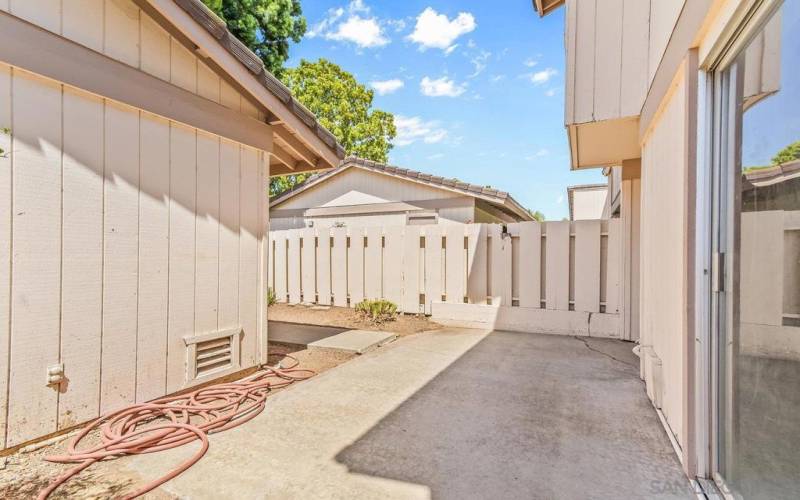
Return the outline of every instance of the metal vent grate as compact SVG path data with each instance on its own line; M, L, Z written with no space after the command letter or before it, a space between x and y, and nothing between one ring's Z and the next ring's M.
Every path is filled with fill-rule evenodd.
M195 377L202 377L224 369L229 368L233 365L231 337L225 337L219 339L196 343L195 366Z

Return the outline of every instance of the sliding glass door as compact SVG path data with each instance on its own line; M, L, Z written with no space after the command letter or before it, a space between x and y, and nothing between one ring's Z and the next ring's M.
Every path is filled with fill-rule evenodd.
M800 0L782 2L761 2L742 27L739 43L734 45L727 65L715 72L714 95L715 216L713 278L714 282L714 421L712 433L712 462L720 488L731 497L751 499L800 499Z

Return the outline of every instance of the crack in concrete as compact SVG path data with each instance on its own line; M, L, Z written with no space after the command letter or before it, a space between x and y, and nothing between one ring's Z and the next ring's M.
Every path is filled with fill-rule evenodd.
M598 353L613 360L623 364L627 366L636 368L637 366L633 364L618 358L608 353L595 348L590 345L587 339L577 336L572 336L577 340L583 343L585 347L591 351Z

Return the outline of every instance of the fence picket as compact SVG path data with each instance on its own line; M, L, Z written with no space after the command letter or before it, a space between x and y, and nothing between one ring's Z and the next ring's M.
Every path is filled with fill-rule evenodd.
M570 221L561 221L559 222L551 222L546 225L546 309L569 310L569 259Z
M404 228L401 226L385 227L385 241L383 265L383 282L382 286L384 298L396 304L400 304L402 300L403 265L402 267L403 250Z
M425 302L425 312L430 315L432 307L432 302L437 302L441 301L442 295L442 232L440 227L436 225L422 226L425 234L425 260L424 264L425 268L424 286Z
M309 303L316 302L316 230L313 228L307 228L302 230L301 237L302 237L301 252L301 283L302 301Z
M333 228L332 231L334 245L332 249L331 266L331 278L333 297L333 302L335 306L345 307L348 305L347 300L348 289L347 278L347 269L348 265L347 260L347 228Z
M364 300L364 232L363 228L350 228L348 255L348 266L347 270L348 280L348 289L350 302L350 306L352 307Z
M275 277L274 282L276 298L277 302L287 302L288 295L287 278L288 265L287 242L287 231L274 231L275 251L274 263L275 269Z
M524 222L518 224L520 237L519 248L519 307L541 308L541 301L541 225L537 222Z
M451 225L446 227L444 231L446 240L445 244L446 248L445 259L445 291L446 301L452 303L463 303L465 292L465 277L466 273L464 256L465 252L464 243L464 237L465 231L463 226L459 225Z
M600 247L601 229L599 220L575 221L575 248L574 289L575 311L599 312L600 302Z
M288 245L287 267L288 269L287 278L289 301L291 303L301 303L300 248L300 235L302 230L289 230L287 235Z
M330 230L326 228L318 230L317 239L316 270L317 274L316 278L317 288L317 300L320 305L331 305L331 243Z
M467 293L469 302L477 304L485 304L487 299L488 273L487 252L487 226L484 224L472 224L467 227L468 237L468 249L467 256L468 260L467 271Z
M364 293L366 298L371 299L382 299L382 244L383 232L381 227L370 227L366 229L365 267L364 281L365 285Z
M419 270L420 268L420 226L407 226L405 229L405 235L403 243L403 297L401 305L401 309L407 313L418 313L420 310L419 304L420 282Z
M512 247L511 236L503 234L502 226L496 224L492 224L488 226L489 239L491 247L490 254L490 289L492 304L495 305L512 306L512 279L511 270Z

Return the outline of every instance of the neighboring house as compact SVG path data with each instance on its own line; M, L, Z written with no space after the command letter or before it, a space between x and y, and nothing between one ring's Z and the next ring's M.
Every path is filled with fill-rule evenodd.
M796 498L800 487L800 404L794 395L800 383L800 191L795 161L763 168L780 149L800 138L800 82L795 71L800 65L800 2L773 0L533 0L541 16L565 4L565 118L573 168L619 168L620 213L624 235L625 297L623 307L628 338L638 338L641 372L649 396L660 415L687 475L712 497L749 498Z
M0 184L0 450L76 425L136 402L142 402L266 362L267 330L266 314L268 191L269 175L335 167L344 156L342 148L238 40L199 0L87 0L79 1L0 1Z
M494 189L355 158L347 158L335 169L316 175L294 189L278 196L270 202L271 215L270 228L276 230L309 227L355 226L383 226L494 222L501 223L533 220L529 212L507 193Z
M602 218L608 204L609 184L588 184L584 185L568 186L567 192L570 220L594 220Z

